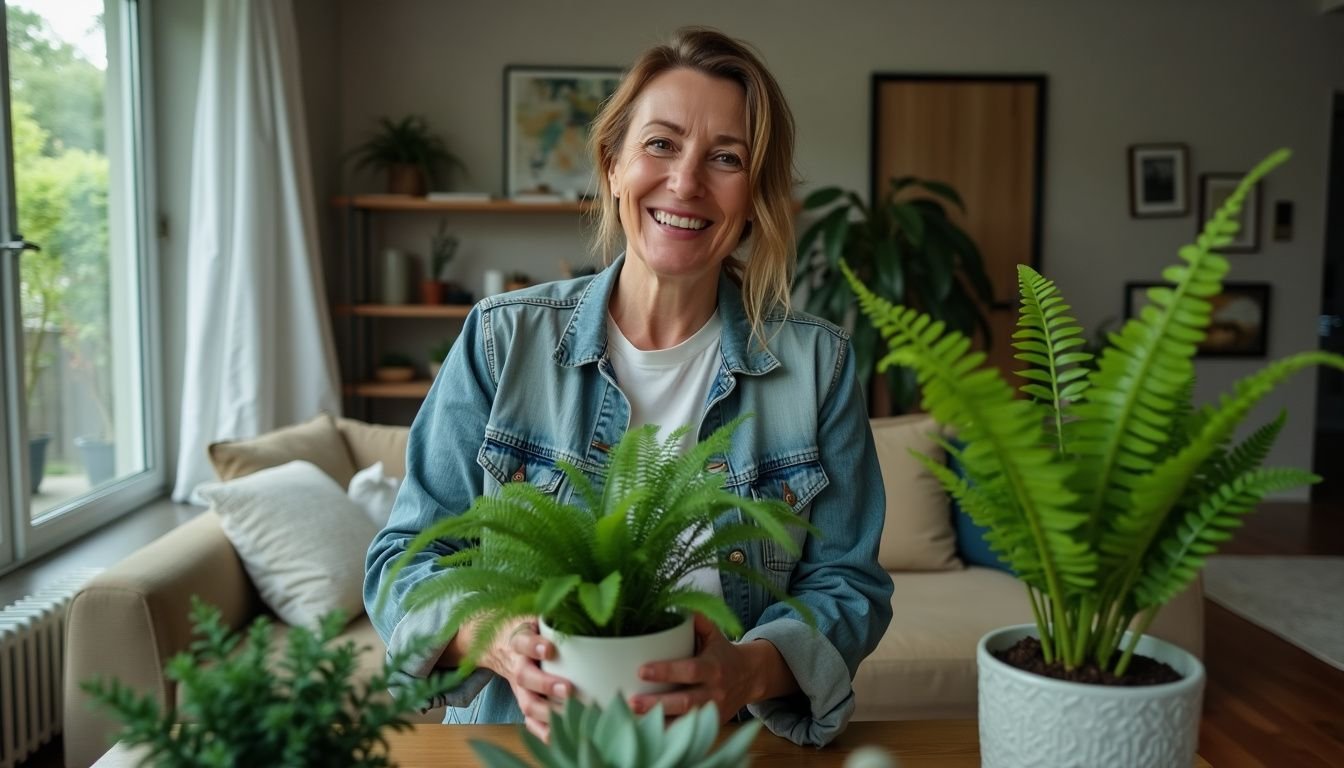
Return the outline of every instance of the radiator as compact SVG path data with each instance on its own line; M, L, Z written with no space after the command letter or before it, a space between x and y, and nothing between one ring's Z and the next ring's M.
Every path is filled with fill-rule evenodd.
M55 582L0 610L0 768L13 768L61 732L66 612L71 599L81 586L102 569L84 568L69 572Z

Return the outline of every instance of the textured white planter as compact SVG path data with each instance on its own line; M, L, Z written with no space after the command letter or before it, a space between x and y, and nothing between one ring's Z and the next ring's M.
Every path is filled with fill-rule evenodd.
M1166 663L1185 677L1180 681L1155 686L1123 687L1075 683L1038 676L994 659L990 651L1007 649L1025 636L1038 636L1035 624L999 628L982 637L977 650L979 731L982 768L1003 768L1073 766L1081 768L1189 768L1194 762L1205 677L1204 667L1195 656L1174 645L1147 635L1140 640L1136 652Z
M639 678L638 671L643 664L654 661L684 659L694 654L693 623L687 618L676 626L658 633L629 637L587 637L559 633L542 621L540 625L540 634L556 646L556 658L541 662L542 670L572 681L580 701L606 706L619 693L627 699L634 694L663 692L678 688L677 684L647 682Z

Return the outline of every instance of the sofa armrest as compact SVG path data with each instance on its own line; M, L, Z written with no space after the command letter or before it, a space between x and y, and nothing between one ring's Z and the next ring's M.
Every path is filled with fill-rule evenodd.
M119 728L118 721L94 705L78 684L91 678L116 679L141 694L152 694L162 707L173 708L176 703L175 688L164 675L164 667L174 655L187 649L191 643L190 600L194 594L221 610L223 622L236 630L264 609L232 545L225 536L214 512L205 512L154 541L91 580L72 600L67 618L64 693L64 751L67 766L88 766L107 750Z

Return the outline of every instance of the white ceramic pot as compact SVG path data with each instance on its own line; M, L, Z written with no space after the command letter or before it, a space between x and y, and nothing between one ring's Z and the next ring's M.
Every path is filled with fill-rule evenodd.
M605 706L619 694L628 699L635 694L664 692L678 688L676 684L650 682L639 679L638 669L647 662L688 658L694 654L693 622L686 619L674 627L657 633L630 637L592 637L561 634L542 621L540 625L541 635L556 645L555 659L542 661L542 670L571 681L581 702Z
M1165 662L1184 677L1179 681L1160 685L1126 687L1083 684L1042 677L1004 663L993 657L991 651L1007 649L1025 636L1038 636L1035 623L992 630L980 640L977 650L979 731L982 768L1003 768L1071 766L1082 768L1166 768L1188 768L1194 762L1205 677L1203 665L1196 657L1175 645L1149 636L1142 636L1135 652Z

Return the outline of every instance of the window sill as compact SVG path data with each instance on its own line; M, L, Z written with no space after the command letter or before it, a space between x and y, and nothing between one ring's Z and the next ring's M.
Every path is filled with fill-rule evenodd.
M85 567L109 567L160 536L203 512L206 508L176 503L166 496L152 501L36 560L0 577L0 607L5 606L54 582L72 569Z

